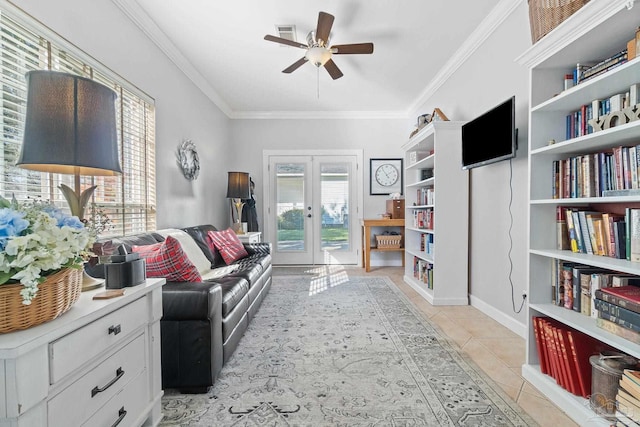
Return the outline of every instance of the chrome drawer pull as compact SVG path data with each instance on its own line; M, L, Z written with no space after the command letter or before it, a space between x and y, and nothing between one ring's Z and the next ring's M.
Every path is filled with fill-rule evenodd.
M121 325L119 324L114 326L113 325L109 327L108 332L108 334L112 334L117 335L121 332Z
M115 377L110 381L104 387L100 388L97 386L92 389L91 393L91 397L93 397L97 394L106 390L115 383L123 376L125 372L124 371L120 366L116 371L116 377Z
M111 427L115 427L119 425L122 420L123 420L127 413L128 412L124 409L124 405L119 411L119 416L118 418Z

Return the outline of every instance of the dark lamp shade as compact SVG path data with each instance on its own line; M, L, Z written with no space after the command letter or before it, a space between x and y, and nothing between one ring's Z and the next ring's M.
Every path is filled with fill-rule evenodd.
M249 174L244 172L228 172L228 179L227 198L250 199L250 191Z
M22 168L46 172L98 176L111 176L122 173L119 161L115 109L116 93L111 89L99 83L82 77L64 73L40 70L27 72L26 76L28 87L24 137L21 153L17 165Z

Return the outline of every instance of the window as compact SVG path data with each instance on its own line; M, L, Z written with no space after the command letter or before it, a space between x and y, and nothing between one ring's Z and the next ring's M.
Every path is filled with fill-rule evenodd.
M152 99L115 74L28 17L13 16L2 10L0 14L0 70L2 77L1 105L2 147L0 154L0 195L9 198L14 196L19 200L30 198L40 198L53 201L58 207L67 208L67 203L57 186L63 183L73 188L73 176L24 170L15 166L20 154L26 108L26 72L41 69L66 72L93 79L115 90L118 95L116 106L120 159L123 175L114 177L81 177L81 190L92 185L98 186L88 207L85 217L89 219L99 211L109 218L111 225L100 237L132 234L155 229L155 111Z

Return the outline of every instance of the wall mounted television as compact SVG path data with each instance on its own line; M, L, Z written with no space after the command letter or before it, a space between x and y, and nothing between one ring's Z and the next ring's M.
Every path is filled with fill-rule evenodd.
M517 131L515 127L515 96L512 97L462 126L462 169L469 169L486 165L515 157L517 146Z

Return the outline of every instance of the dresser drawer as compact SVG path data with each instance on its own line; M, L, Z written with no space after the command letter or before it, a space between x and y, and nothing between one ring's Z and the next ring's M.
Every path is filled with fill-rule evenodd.
M54 384L92 359L115 346L135 330L147 324L149 316L147 298L141 298L49 344L50 383Z
M133 379L127 387L114 396L95 414L86 422L81 426L88 427L109 427L113 426L124 427L134 426L141 423L140 417L144 415L145 409L149 403L148 381L146 379L146 371Z
M61 392L48 402L48 418L50 426L79 426L129 383L132 379L137 377L140 373L145 372L145 335L141 333L138 337L107 359L101 362L94 368Z

